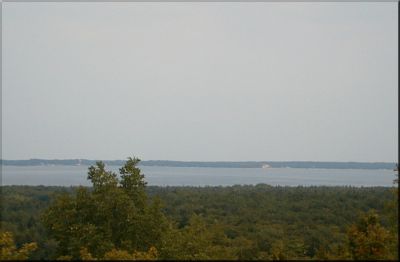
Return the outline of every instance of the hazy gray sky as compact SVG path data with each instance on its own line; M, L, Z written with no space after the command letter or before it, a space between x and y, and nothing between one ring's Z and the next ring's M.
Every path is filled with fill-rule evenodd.
M134 155L146 160L152 159L230 161L261 160L372 161L397 161L397 3L7 3L3 7L2 149L3 159L56 158L121 159Z

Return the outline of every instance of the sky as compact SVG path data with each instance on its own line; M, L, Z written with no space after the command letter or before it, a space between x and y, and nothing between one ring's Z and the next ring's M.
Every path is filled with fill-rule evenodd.
M308 3L290 2L242 3L238 2L198 3L20 3L2 2L2 159L44 158L49 159L82 158L91 159L125 159L130 155L146 160L219 161L334 161L396 162L398 125L397 106L398 67L397 3Z

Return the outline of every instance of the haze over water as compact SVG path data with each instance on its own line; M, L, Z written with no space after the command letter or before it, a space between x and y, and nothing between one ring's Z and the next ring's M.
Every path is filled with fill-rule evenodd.
M148 185L161 186L220 186L245 185L253 185L261 183L273 185L286 186L317 186L321 185L332 186L354 186L358 187L377 186L392 186L395 176L392 170L347 169L317 169L295 168L213 168L179 167L141 166L140 168L145 176ZM58 186L75 186L79 185L90 186L90 181L87 180L87 166L29 166L25 167L9 166L2 166L2 185L35 185ZM107 168L118 173L118 166L108 166Z

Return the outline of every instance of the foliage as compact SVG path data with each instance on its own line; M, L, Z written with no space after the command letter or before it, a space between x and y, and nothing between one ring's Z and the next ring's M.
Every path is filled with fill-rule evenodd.
M398 254L399 248L399 237L398 233L399 215L399 202L398 204L399 196L399 174L396 174L396 179L392 182L395 186L391 189L392 195L392 199L387 202L386 203L386 210L385 214L388 218L388 228L390 235L391 239L391 243L389 247L391 255L392 253L393 255L393 259L399 259L399 252ZM397 171L398 169L398 164L397 166Z
M116 249L126 250L127 252L144 251L153 246L159 247L161 238L165 230L166 220L160 209L160 202L157 200L150 203L147 198L144 187L145 187L144 177L136 166L139 160L134 158L129 158L125 165L120 169L121 179L114 173L106 170L103 162L97 162L96 166L89 167L88 177L93 185L92 191L80 186L74 195L64 194L58 198L46 211L43 216L43 221L51 236L59 242L58 249L58 255L70 255L74 260L80 257L81 248L85 247L95 257L102 257L111 250Z
M29 243L24 244L21 248L17 249L14 242L13 238L12 233L8 232L2 232L0 235L0 260L26 260L31 252L37 249L37 244L35 242Z
M368 260L387 259L391 258L388 249L390 241L390 236L389 231L382 227L379 222L379 217L376 212L372 210L365 215L361 217L357 224L355 224L350 227L348 232L350 253L353 259L358 260Z
M124 250L120 250L114 249L110 251L105 254L103 259L106 260L153 260L157 259L158 254L156 248L154 247L150 247L148 251L144 252L136 251L131 254L128 252Z
M97 165L89 171L96 185L92 188L78 187L73 188L51 187L3 186L1 198L1 228L14 233L16 249L20 249L24 243L36 242L39 248L28 255L30 259L120 259L237 259L245 260L320 259L352 259L352 251L357 252L356 244L362 247L362 239L373 234L386 237L376 239L378 243L383 243L379 258L395 259L397 252L397 233L395 229L398 211L386 208L384 204L394 201L393 188L377 187L274 187L267 185L220 187L158 187L146 186L143 175L136 168L137 161L133 159L120 174L130 177L125 180L106 170L105 166ZM372 209L376 210L377 217L374 226L358 227L359 215L365 214ZM352 250L349 244L351 234L354 245ZM43 213L43 221L38 218ZM387 206L398 207L393 204Z
M112 250L105 253L104 257L100 258L96 258L92 256L92 255L88 250L87 248L81 248L80 252L80 256L81 260L153 260L157 259L158 255L157 249L156 248L152 246L147 252L143 252L137 251L130 253L128 251L124 250L112 249Z
M51 200L58 195L64 192L72 192L72 188L65 187L25 186L3 186L1 189L1 217L0 226L2 230L12 232L17 247L21 247L24 243L33 242L37 242L38 248L30 254L29 259L42 259L44 258L51 259L56 259L55 251L57 244L55 240L49 237L45 229L40 220L40 215L49 205Z

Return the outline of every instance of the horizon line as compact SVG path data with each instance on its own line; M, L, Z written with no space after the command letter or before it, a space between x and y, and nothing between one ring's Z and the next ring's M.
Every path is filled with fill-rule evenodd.
M396 163L396 161L348 161L318 160L242 160L238 161L232 160L173 160L151 159L147 160L139 158L141 162L148 161L158 161L181 162L215 162L213 163L220 162L331 162L354 163ZM100 161L126 161L126 159L99 159L77 158L30 158L28 159L0 159L0 161L19 161L42 160L61 161L66 160L77 160Z

